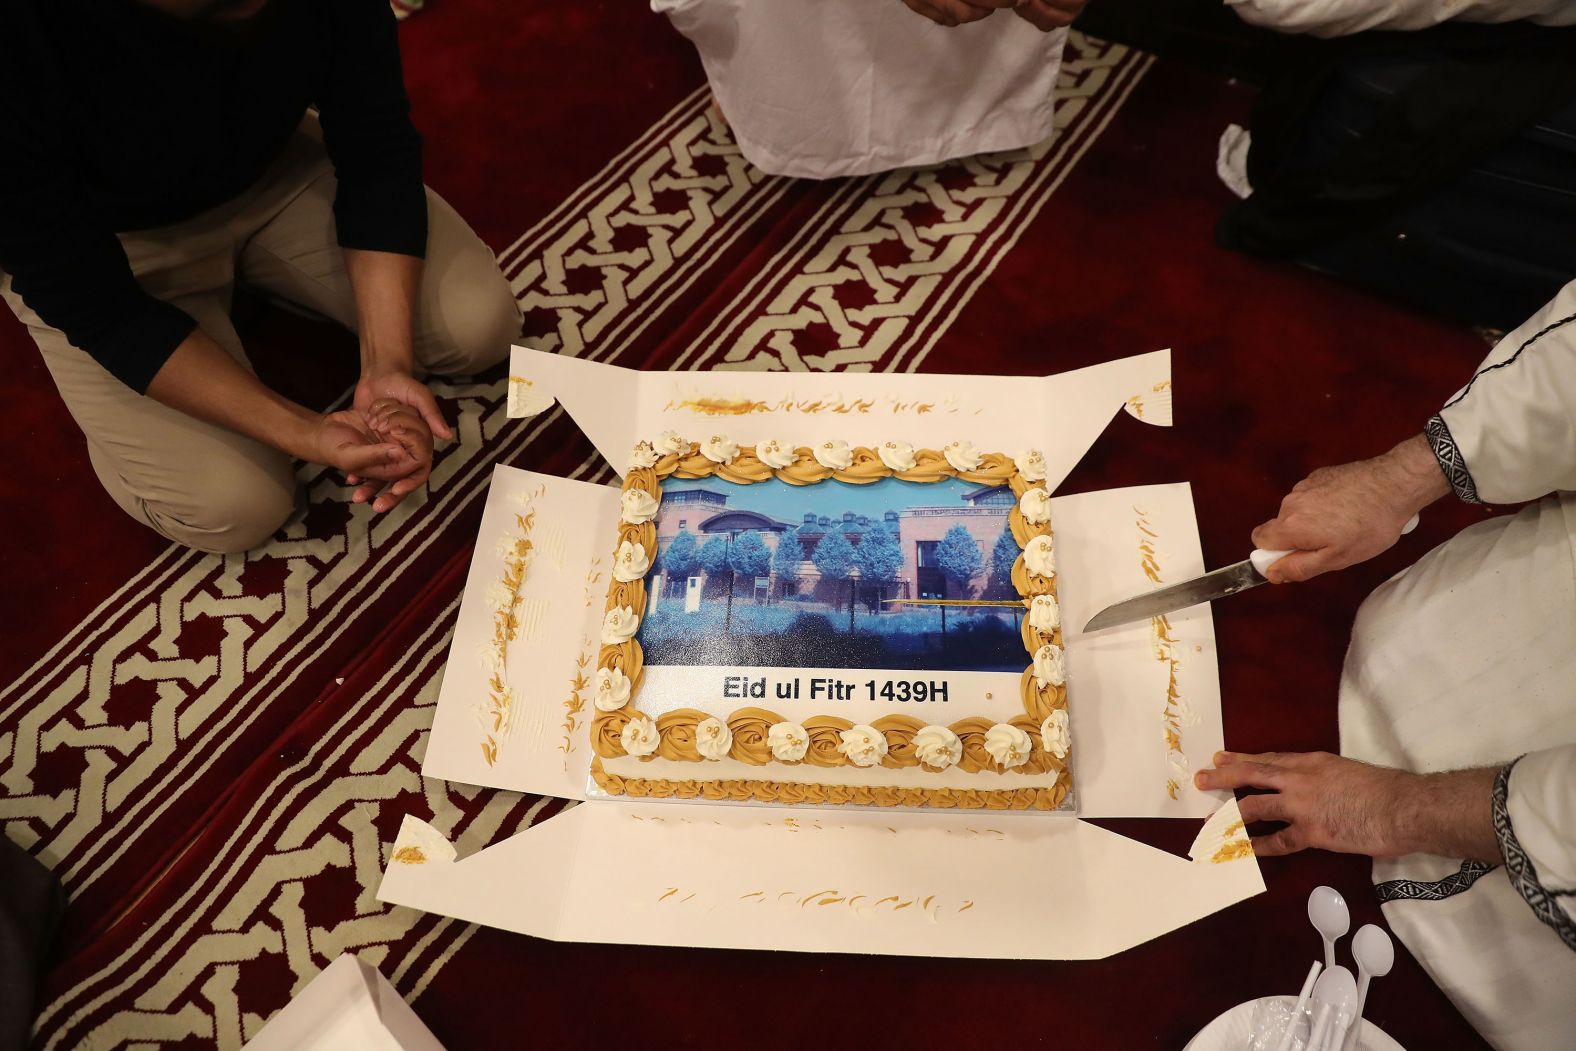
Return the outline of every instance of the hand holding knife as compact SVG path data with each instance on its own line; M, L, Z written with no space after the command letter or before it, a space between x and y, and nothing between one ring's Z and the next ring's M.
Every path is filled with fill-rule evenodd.
M1122 624L1149 619L1195 605L1236 594L1268 582L1267 574L1270 566L1293 552L1289 550L1267 550L1255 549L1246 560L1205 574L1107 607L1090 620L1083 630L1087 633ZM1400 530L1403 535L1412 532L1420 521L1415 513Z

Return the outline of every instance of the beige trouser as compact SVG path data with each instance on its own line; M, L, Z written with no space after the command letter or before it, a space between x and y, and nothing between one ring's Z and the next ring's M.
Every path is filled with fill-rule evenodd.
M37 316L12 291L9 277L0 273L0 294L30 331L70 412L86 436L92 465L105 489L126 512L174 541L206 551L243 551L261 544L291 516L297 499L292 461L285 453L182 413L134 392ZM137 279L149 293L184 310L231 355L251 368L228 314L236 282L354 329L357 317L331 210L337 183L314 121L308 121L267 175L235 200L190 220L157 230L125 234L120 238ZM521 315L493 254L446 202L428 190L429 240L415 323L414 352L419 369L443 375L470 375L501 361L520 332Z

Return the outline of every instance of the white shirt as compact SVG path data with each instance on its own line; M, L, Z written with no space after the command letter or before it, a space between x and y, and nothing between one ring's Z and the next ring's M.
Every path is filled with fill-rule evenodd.
M1036 144L1052 134L1054 89L1066 30L1043 33L1007 10L955 29L938 26L895 0L652 0L653 9L667 15L699 52L712 91L745 157L768 174L818 178L867 174Z

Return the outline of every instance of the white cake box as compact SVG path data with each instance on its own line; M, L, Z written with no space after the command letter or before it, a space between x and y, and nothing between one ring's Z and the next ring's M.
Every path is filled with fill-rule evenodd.
M1214 817L1186 860L1086 823L1041 813L782 807L597 798L463 860L424 823L407 817L378 895L385 901L560 940L1019 958L1097 958L1146 940L1264 890L1228 794L1198 793L1190 778L1223 745L1214 636L1208 606L1084 637L1080 627L1104 605L1203 571L1189 486L1176 483L1058 496L1052 500L1079 815L1083 817ZM516 348L511 369L511 415L568 412L616 468L639 437L725 432L743 445L779 436L808 444L830 437L868 446L896 438L932 448L963 437L983 451L1043 450L1049 488L1054 491L1120 408L1152 425L1170 423L1169 353L1161 351L1042 379L978 376L639 372ZM480 530L422 771L432 777L574 799L588 797L590 690L606 590L605 570L619 515L619 489L497 467ZM518 586L518 634L500 650L489 600L504 561L498 544L529 514L535 557Z
M261 1031L243 1047L246 1051L445 1051L440 1043L376 967L348 953L340 955L296 994L284 1008L271 1017Z

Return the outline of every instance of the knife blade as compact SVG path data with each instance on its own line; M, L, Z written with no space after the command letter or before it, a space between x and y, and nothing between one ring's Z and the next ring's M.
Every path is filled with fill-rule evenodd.
M1159 616L1198 604L1233 595L1267 582L1266 571L1275 562L1293 552L1286 550L1270 551L1255 549L1247 560L1111 605L1094 616L1085 626L1084 633ZM1419 525L1419 516L1414 514L1401 528L1402 536L1410 533Z
M1149 619L1198 604L1235 594L1267 582L1266 578L1254 565L1254 559L1249 559L1205 574L1107 607L1090 620L1083 630L1087 633L1122 624ZM1288 552L1269 552L1278 556ZM1266 566L1275 559L1262 562Z

